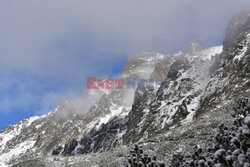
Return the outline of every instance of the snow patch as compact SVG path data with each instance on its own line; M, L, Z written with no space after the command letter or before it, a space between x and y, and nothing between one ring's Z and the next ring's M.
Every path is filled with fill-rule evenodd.
M110 119L114 117L119 115L121 112L122 114L122 112L124 108L122 107L120 107L114 106L110 108L111 113L106 115L105 116L100 118L97 126L96 127L98 130L102 124L104 124L108 123Z
M216 47L212 47L203 51L202 51L199 53L202 57L203 60L211 60L211 57L217 55L215 54L219 54L222 53L223 49L223 46L214 46Z
M242 50L240 54L234 57L233 60L241 60L241 59L245 54L247 50L247 46L245 46Z
M247 36L246 43L244 47L243 48L242 50L241 48L241 53L233 58L233 60L237 60L240 61L242 57L246 54L248 47L248 46L250 43L250 32Z
M26 118L27 123L26 126L30 126L34 121L40 118L39 116L33 116L35 117L31 117L27 119Z
M126 129L122 131L121 132L119 128L118 132L117 137L120 138L126 133Z
M199 106L200 102L199 102L201 95L196 97L191 101L191 103L187 105L187 109L189 114L187 116L184 120L181 121L181 124L184 124L182 125L192 122L193 118L193 117Z
M2 153L0 156L0 166L3 167L8 167L9 165L7 163L14 158L21 155L21 154L26 153L28 149L30 149L34 146L35 142L36 141L25 141L21 143L16 146L13 149L9 150L9 152Z

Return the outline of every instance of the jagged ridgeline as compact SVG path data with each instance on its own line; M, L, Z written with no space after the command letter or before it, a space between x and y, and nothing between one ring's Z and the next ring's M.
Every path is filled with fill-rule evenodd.
M150 161L151 166L161 160L159 165L168 164L173 166L198 165L203 166L207 163L219 166L236 165L243 166L248 162L249 144L246 140L247 133L248 119L239 114L237 109L234 115L240 124L231 126L235 123L231 116L232 107L237 100L238 95L250 99L250 12L241 12L232 18L226 31L223 46L217 46L205 48L193 40L186 44L181 51L175 54L162 54L151 51L137 53L128 59L119 78L133 77L155 79L159 78L163 80L159 89L127 89L104 91L99 99L89 107L85 107L89 102L82 104L82 98L78 101L67 101L57 106L54 110L43 116L26 119L7 127L0 131L0 167L29 167L38 166L51 167L86 167L97 166L112 167L123 166L131 147L137 143L151 156ZM141 156L134 150L131 154L127 165L135 161L140 165L139 161L145 164L145 155ZM100 92L92 91L91 96L100 95ZM219 131L214 139L214 134L219 127ZM154 155L157 155L156 161ZM223 121L224 125L220 125Z
M124 167L164 167L168 166L173 167L230 167L246 167L250 166L250 101L246 98L241 97L237 99L237 104L233 108L231 114L234 119L232 125L227 126L221 123L217 131L213 137L213 143L205 148L202 148L197 145L193 147L193 151L185 153L179 152L173 155L170 165L166 165L163 161L158 161L156 155L152 157L146 153L144 151L142 146L135 145L133 150L131 150L129 155L127 161L124 162Z

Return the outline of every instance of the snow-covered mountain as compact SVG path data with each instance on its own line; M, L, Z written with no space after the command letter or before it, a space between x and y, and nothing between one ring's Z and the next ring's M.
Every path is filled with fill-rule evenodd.
M15 125L7 127L0 131L0 166L7 167L43 166L47 167L60 166L70 167L81 166L120 166L129 150L130 145L136 142L144 144L149 151L160 156L166 162L176 150L189 150L193 142L201 146L211 142L207 136L213 132L213 128L223 121L230 123L228 110L236 97L243 94L249 98L250 74L250 12L243 12L233 17L229 24L223 46L216 46L209 48L203 47L193 40L186 44L181 52L174 54L162 54L154 52L139 52L128 59L119 78L131 77L156 79L160 77L163 81L159 89L125 89L108 91L102 94L101 98L91 106L86 114L67 110L77 110L70 101L58 105L52 112L40 117L33 117L19 122Z

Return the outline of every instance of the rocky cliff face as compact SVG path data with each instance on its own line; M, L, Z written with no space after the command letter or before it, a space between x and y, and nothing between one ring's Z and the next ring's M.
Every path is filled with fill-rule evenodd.
M183 50L176 54L166 55L153 52L139 52L128 59L120 77L154 78L163 78L160 88L156 89L149 87L145 89L129 89L115 90L104 93L100 99L92 106L87 114L82 114L71 112L65 117L60 117L61 111L66 109L70 102L65 102L46 115L39 117L34 117L21 121L14 126L10 126L0 131L0 166L96 166L117 166L121 165L130 145L136 142L144 144L149 153L157 154L166 162L176 150L189 150L193 143L203 146L210 142L208 137L221 120L230 123L230 113L227 112L235 98L242 94L249 98L250 74L250 12L243 12L233 17L229 24L223 46L217 46L205 49L193 40L185 46Z

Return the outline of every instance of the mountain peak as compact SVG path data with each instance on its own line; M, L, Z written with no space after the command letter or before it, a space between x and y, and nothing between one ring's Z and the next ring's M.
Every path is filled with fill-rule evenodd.
M224 51L228 51L233 48L234 48L234 45L238 43L244 38L245 38L246 34L250 33L250 11L243 11L234 15L231 19L227 28L225 38L223 42L224 50Z
M182 53L193 53L199 51L206 49L205 48L199 44L196 40L193 39L191 40L187 43L185 44L182 51L184 52Z

